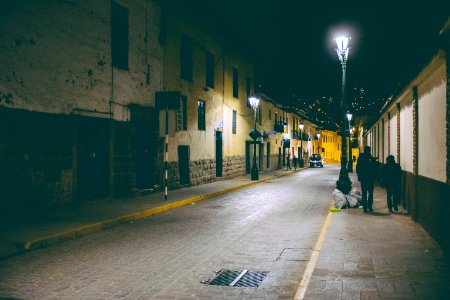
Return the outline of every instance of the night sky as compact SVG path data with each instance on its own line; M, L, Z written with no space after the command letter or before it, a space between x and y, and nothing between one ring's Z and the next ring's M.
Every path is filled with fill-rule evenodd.
M340 98L341 80L341 67L335 51L334 32L347 27L352 38L347 71L347 91L353 87L364 88L370 101L377 99L385 99L399 86L408 82L431 58L437 49L438 33L450 14L450 1L439 0L421 1L352 1L302 1L262 0L256 1L234 0L221 1L217 0L204 0L216 7L259 52L262 58L262 63L258 64L264 91L283 100L294 94L301 98L314 99L325 97L333 97Z

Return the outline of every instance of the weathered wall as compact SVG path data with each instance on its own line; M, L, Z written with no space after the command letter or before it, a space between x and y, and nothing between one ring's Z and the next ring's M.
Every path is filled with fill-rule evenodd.
M79 1L73 2L20 0L2 2L0 12L0 42L3 46L0 50L1 61L0 76L0 105L34 111L69 114L74 113L77 109L113 112L113 118L119 120L129 120L129 111L121 105L110 107L109 99L122 104L136 103L146 106L154 104L154 91L161 89L162 59L162 49L157 40L159 32L160 12L154 1L120 1L129 11L129 70L111 70L111 60L110 1ZM148 70L152 71L147 82ZM148 22L146 26L146 11Z
M246 78L250 78L252 84L254 79L252 65L234 49L229 46L212 27L206 26L197 20L195 16L189 15L177 4L169 0L164 7L165 11L164 28L164 40L165 50L164 89L179 91L187 98L187 130L178 131L174 136L170 138L169 161L173 161L178 159L176 150L178 145L190 145L190 160L195 161L203 159L215 159L215 130L223 126L223 157L241 155L246 152L242 142L250 138L246 136L253 124L253 111L246 106ZM182 34L192 39L192 81L180 78L180 68L181 62L180 58L181 40ZM207 51L213 54L215 59L214 78L214 88L206 88L206 72L205 57ZM198 100L205 100L206 115L205 130L198 130ZM232 98L232 67L239 69L239 98ZM232 110L237 110L237 134L232 134ZM212 147L204 147L208 144Z
M8 136L0 134L0 160L22 175L14 177L14 187L22 186L22 191L12 193L13 186L4 186L5 180L0 183L0 198L2 202L13 202L19 206L27 206L31 202L41 207L71 204L87 187L81 187L82 178L78 178L83 170L95 178L96 172L89 172L85 165L88 158L81 156L87 153L94 158L100 153L88 149L94 131L102 134L97 139L103 142L101 155L105 161L101 167L103 189L101 195L128 196L136 180L136 155L134 130L130 124L130 104L145 107L154 106L154 92L162 89L162 47L158 40L161 19L159 3L151 0L124 0L116 1L128 10L128 70L112 68L111 53L111 0L94 1L20 0L0 2L0 93L1 120L9 120L4 128L12 128ZM102 130L97 132L97 124L102 124ZM9 155L14 152L16 157Z

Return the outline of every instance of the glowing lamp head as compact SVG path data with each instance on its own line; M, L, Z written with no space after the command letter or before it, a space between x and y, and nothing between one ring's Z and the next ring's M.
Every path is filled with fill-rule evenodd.
M260 99L257 97L253 95L249 97L249 101L251 106L254 110L256 110L259 104Z
M304 129L304 125L305 124L301 123L299 125L300 130L303 130Z
M335 37L334 39L337 45L337 49L336 49L338 56L341 61L346 61L348 57L349 49L348 45L349 43L350 37L345 36Z
M347 112L346 116L349 122L350 122L352 118L352 114L349 112Z

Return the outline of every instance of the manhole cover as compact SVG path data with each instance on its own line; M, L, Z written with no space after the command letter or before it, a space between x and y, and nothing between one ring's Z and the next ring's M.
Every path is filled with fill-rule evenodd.
M213 278L207 281L203 281L202 283L212 285L224 286L239 287L244 287L257 288L261 283L267 274L269 272L257 272L245 270L241 271L223 270L217 272L217 275Z

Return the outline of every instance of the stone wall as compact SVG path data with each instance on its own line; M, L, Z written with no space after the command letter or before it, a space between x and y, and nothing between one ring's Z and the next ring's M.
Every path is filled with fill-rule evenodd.
M0 167L0 211L7 213L20 211L22 215L33 211L45 210L53 206L63 206L70 202L72 197L72 130L70 118L46 114L0 108Z
M190 185L198 185L245 175L245 157L237 156L232 156L223 158L223 177L216 177L216 163L215 159L207 159L192 161L190 163ZM177 162L168 162L168 188L173 189L180 188L179 163ZM164 181L160 182L163 186Z
M223 179L233 178L238 176L242 176L245 175L245 157L243 156L228 156L230 157L225 157L223 161Z

